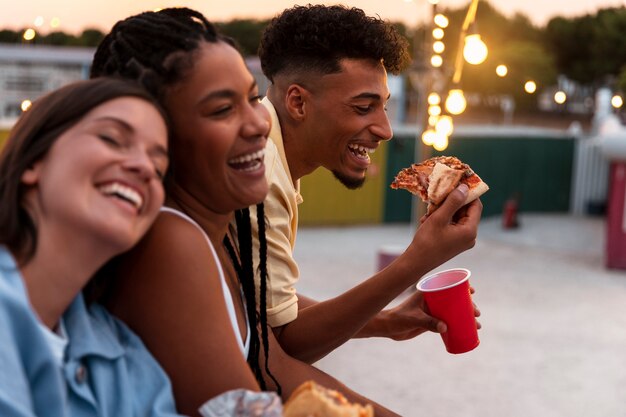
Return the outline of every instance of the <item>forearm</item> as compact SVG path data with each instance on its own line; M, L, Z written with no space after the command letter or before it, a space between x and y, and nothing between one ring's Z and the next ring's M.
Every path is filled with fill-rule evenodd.
M289 354L308 363L314 362L356 335L374 334L372 327L376 325L375 320L362 330L375 315L406 289L416 283L421 276L474 245L482 206L478 199L461 210L466 193L456 190L449 196L441 207L422 223L407 250L386 268L354 288L338 297L311 306L300 311L297 319L285 326L278 332L280 343Z
M381 405L355 392L339 381L335 378L309 364L304 363L293 358L286 354L276 342L274 338L270 336L270 370L281 385L283 401L286 401L297 387L307 381L312 380L325 387L339 391L344 395L352 402L363 404L371 404L375 411L376 417L391 417L399 415ZM270 379L266 376L266 380Z
M377 274L344 294L326 301L315 303L305 298L308 307L300 309L296 320L275 331L283 349L292 356L308 363L312 363L320 359L351 338L360 333L372 318L399 294L420 277L413 274L413 269L405 266L403 260L399 260L396 264Z

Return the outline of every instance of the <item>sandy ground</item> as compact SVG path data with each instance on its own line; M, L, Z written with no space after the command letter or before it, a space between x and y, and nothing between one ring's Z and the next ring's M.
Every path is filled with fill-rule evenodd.
M566 215L521 215L521 228L513 231L502 230L499 217L482 220L476 247L438 268L465 267L472 270L471 284L477 289L473 299L481 309L480 347L463 355L448 355L438 334L428 334L406 342L372 339L351 341L316 364L354 389L407 417L421 416L516 417L626 417L626 271L608 270L604 267L604 221L600 218L573 217ZM370 275L377 269L377 254L391 246L406 246L412 237L408 224L337 228L304 228L299 231L296 253L302 276L298 291L318 299L332 298Z

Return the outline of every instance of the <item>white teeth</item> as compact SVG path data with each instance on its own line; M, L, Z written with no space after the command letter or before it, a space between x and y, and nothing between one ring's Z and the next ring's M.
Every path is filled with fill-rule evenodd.
M356 144L349 144L348 147L362 155L371 154L373 154L376 150L376 148L370 148Z
M143 199L141 195L135 190L118 182L113 182L104 185L98 188L100 192L106 195L115 195L133 204L138 210L142 207L143 203Z
M264 149L259 150L259 151L238 157L228 160L229 165L230 164L240 164L250 162L257 160L262 161L264 156ZM245 170L251 170L246 168ZM258 168L258 163L257 166Z
M262 164L263 163L259 160L258 159L255 163L250 166L246 167L242 169L241 170L245 172L249 171L253 171L257 169L259 169Z

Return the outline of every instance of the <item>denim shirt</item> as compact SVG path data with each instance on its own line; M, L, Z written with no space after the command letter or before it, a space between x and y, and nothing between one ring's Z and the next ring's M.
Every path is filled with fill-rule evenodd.
M38 318L29 303L27 292L20 273L11 254L0 245L0 417L24 417L28 416L65 417L97 416L101 417L160 416L177 416L171 386L167 376L136 335L122 323L110 315L103 307L96 304L87 308L82 295L78 295L64 314L63 318L69 341L62 367L56 361L39 326Z

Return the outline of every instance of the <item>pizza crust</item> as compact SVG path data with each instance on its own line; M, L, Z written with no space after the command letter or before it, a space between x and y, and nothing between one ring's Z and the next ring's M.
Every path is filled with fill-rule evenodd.
M342 394L337 391L325 388L312 381L307 381L301 385L292 393L290 397L284 405L283 412L283 417L373 417L374 413L371 405L363 406L359 404L349 402Z

